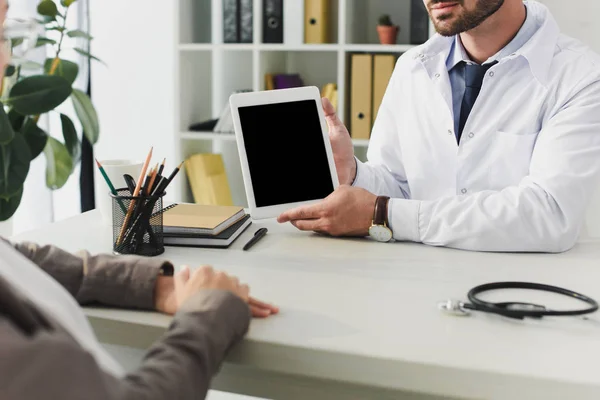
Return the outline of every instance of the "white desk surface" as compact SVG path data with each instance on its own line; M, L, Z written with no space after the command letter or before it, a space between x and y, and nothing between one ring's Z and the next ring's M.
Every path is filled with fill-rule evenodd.
M273 221L255 221L229 249L168 248L163 256L178 265L210 264L238 276L249 284L255 297L279 304L281 314L264 320L253 320L248 336L229 358L228 363L291 374L435 395L471 398L600 398L600 314L592 314L589 319L564 317L551 319L519 321L478 313L468 317L456 317L443 314L437 308L438 301L449 298L464 299L468 290L476 285L493 281L534 281L566 287L600 300L600 242L582 243L566 254L501 254L469 252L404 243L375 243L368 239L338 239L299 231L289 224L280 225ZM111 228L102 226L99 214L94 211L12 238L58 245L70 251L86 249L94 253L111 251ZM87 309L88 316L107 322L115 321L147 329L167 327L171 318L154 313L99 309ZM517 299L545 301L548 305L573 305L570 299L519 292ZM268 225L269 233L249 251L240 250L257 228Z

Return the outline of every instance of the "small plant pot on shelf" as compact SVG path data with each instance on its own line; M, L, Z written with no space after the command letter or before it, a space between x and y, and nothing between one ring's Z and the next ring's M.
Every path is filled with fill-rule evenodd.
M401 29L397 26L385 26L379 25L381 26L377 26L377 29L379 37L380 43L388 45L396 44L398 34Z

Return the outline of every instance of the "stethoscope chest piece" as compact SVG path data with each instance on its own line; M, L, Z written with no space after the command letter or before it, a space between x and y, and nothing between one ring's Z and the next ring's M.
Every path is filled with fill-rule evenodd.
M438 303L438 308L442 311L450 315L459 316L466 316L470 315L470 311L465 308L465 303L459 300L450 299L445 301Z

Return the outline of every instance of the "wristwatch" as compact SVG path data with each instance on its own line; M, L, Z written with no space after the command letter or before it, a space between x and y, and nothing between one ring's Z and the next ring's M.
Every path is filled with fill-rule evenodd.
M391 197L385 196L378 196L376 200L372 223L369 229L369 233L370 237L377 241L384 242L388 242L392 239L393 235L392 231L389 227L387 218L388 214L388 204Z

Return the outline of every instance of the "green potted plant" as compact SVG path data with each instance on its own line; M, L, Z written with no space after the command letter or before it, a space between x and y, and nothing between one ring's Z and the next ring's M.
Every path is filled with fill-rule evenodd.
M396 44L398 34L400 30L399 26L393 23L389 14L384 14L379 17L377 28L379 39L381 44Z
M81 142L75 125L69 116L54 110L65 102L71 101L85 136L93 145L99 137L99 125L97 115L91 100L87 94L73 87L79 71L78 64L62 58L64 50L69 47L79 54L96 59L85 50L91 38L88 33L78 30L68 30L66 22L70 6L78 0L60 0L60 7L52 0L42 0L37 7L39 17L38 22L46 32L52 32L56 39L41 36L34 42L34 47L48 46L52 51L53 57L47 59L43 65L37 65L37 71L31 61L15 58L14 64L8 67L0 92L0 221L5 221L12 217L19 205L23 194L23 185L29 171L31 161L43 153L46 159L46 185L53 190L61 188L67 181L80 159ZM41 116L48 113L59 114L62 127L62 141L50 136L38 123ZM30 37L8 37L13 55L23 53L19 51L19 46L24 46ZM76 46L83 41L86 46Z

